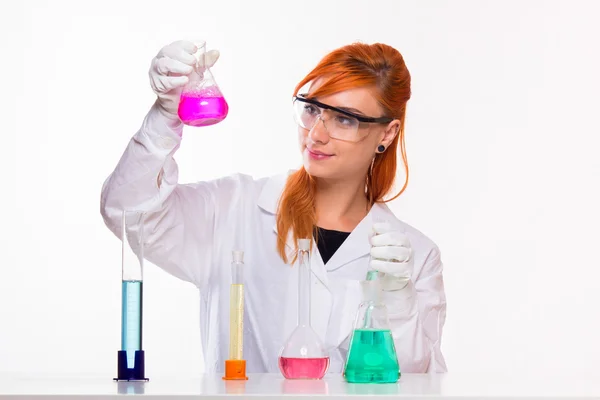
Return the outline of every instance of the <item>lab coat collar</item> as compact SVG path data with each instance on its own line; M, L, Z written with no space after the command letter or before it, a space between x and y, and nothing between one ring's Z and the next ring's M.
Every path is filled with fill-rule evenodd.
M369 254L370 250L369 236L371 233L373 224L377 221L392 221L396 218L386 204L376 203L371 209L367 215L356 227L342 245L340 251L336 251L328 262L326 268L322 267L322 261L314 244L315 251L313 253L313 271L318 279L328 288L326 271L332 271L342 267L352 261ZM289 171L287 175L278 175L267 179L258 200L258 206L268 213L276 214L279 200L285 186L287 178L293 171ZM289 231L286 241L286 246L289 256L293 257L294 244L292 231ZM277 232L277 227L275 223L273 227L274 232ZM315 264L320 264L320 268Z
M267 178L258 199L258 206L265 211L272 214L276 214L278 206L278 203L286 183L288 176L294 171L289 171L288 174L283 174L277 175Z
M349 263L359 258L370 254L371 247L369 238L372 234L372 230L373 224L377 221L391 220L394 216L385 204L376 203L350 234L339 249L342 251L336 251L329 260L325 266L327 271L333 271L340 268ZM367 263L365 263L365 274L367 267Z

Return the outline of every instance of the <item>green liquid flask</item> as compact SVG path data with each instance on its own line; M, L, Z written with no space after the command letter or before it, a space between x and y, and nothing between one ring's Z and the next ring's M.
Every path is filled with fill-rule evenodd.
M347 382L354 383L396 383L400 376L400 370L390 326L386 307L382 300L381 282L376 279L361 282L365 299L360 305L356 316L354 329L349 346L349 350L343 374Z

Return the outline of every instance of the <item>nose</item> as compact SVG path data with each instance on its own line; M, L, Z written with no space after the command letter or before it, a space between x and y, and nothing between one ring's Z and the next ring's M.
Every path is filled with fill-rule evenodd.
M330 138L326 128L324 120L319 116L315 124L309 132L309 137L313 142L317 143L322 143L324 144L328 142Z

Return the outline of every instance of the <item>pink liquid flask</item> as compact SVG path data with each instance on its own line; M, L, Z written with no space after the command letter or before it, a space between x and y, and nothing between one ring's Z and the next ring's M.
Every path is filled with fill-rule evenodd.
M299 239L297 255L298 283L298 324L287 340L280 352L279 359L279 368L283 376L287 379L310 379L315 380L322 379L328 370L330 362L328 353L320 339L310 325L310 280L311 276L310 261L310 251L311 239Z
M287 379L321 379L325 374L329 366L329 357L309 358L295 358L279 357L279 366L283 376Z
M229 108L227 103L220 91L217 87L209 87L196 92L192 91L182 93L178 110L178 114L182 122L187 125L197 127L213 125L220 122L226 118Z
M207 57L205 41L194 41L197 51L193 54L196 59L196 64L193 71L188 76L189 80L183 88L181 93L178 111L178 115L183 123L190 126L199 127L214 125L224 120L228 113L229 109L228 105L213 76L210 68L215 61L214 57Z

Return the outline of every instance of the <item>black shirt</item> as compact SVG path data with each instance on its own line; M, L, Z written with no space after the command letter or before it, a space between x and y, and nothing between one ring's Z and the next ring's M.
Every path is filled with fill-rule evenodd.
M315 235L318 229L317 242L318 249L324 264L326 264L328 261L339 248L346 239L350 234L350 232L343 232L334 230L330 230L319 227L315 229Z

